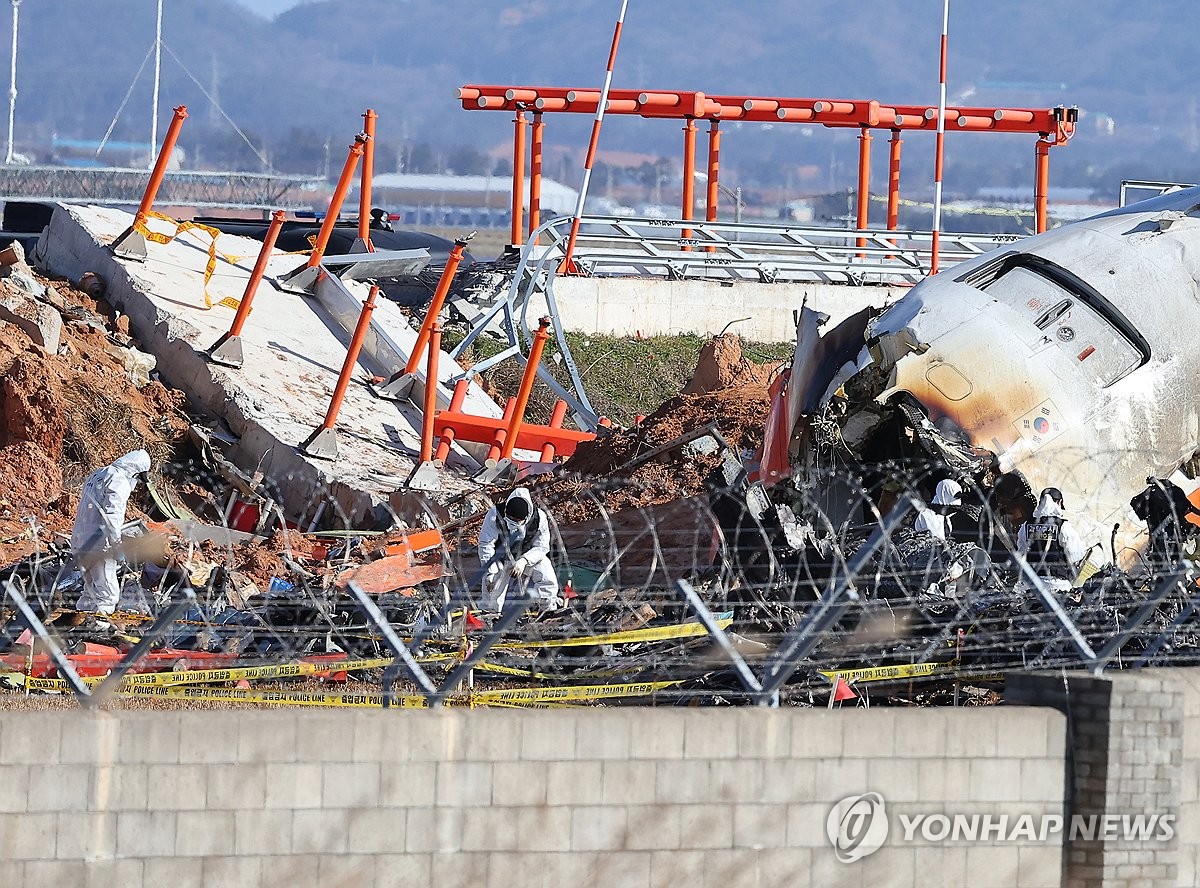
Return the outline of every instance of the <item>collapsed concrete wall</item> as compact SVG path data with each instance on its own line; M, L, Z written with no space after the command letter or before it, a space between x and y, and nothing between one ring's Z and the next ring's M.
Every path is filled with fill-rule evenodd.
M757 886L1058 885L1061 849L1055 840L990 844L903 839L900 813L1060 813L1062 809L1064 719L1050 709L791 710L598 708L535 712L484 710L362 712L208 711L8 713L0 729L0 884L10 886L94 884L158 886L186 884L500 886ZM826 834L827 817L834 802L869 791L881 794L892 829L883 847L854 863L840 863Z
M312 514L321 498L331 498L348 523L361 523L403 486L413 469L420 440L420 414L414 406L376 399L361 385L350 385L339 416L339 458L332 462L314 460L296 449L323 420L346 350L352 318L338 305L333 313L324 300L279 290L270 282L301 264L305 257L276 252L267 264L267 280L257 288L252 312L241 337L246 356L244 367L234 370L208 363L206 352L229 327L261 244L245 238L222 234L210 281L204 278L210 259L206 237L185 234L166 244L151 243L145 263L115 257L108 245L133 219L127 212L92 206L58 206L38 246L36 260L51 273L77 281L85 272L97 272L107 284L106 299L129 317L132 331L155 358L163 378L187 394L193 407L224 420L239 440L228 456L247 472L260 471L278 486L290 519ZM363 363L377 373L391 373L401 350L411 347L417 335L397 306L382 300L375 310ZM499 415L500 409L476 387L471 387L468 410L485 415ZM445 355L438 375L447 379L455 364ZM359 299L367 293L362 283L347 285Z

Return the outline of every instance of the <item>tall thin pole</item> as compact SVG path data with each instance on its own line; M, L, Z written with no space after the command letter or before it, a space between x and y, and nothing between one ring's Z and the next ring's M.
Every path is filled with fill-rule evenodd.
M943 162L946 104L948 21L950 0L943 0L943 18L940 49L940 81L935 153L935 173L931 268L931 274L937 274L939 266L939 257L942 197Z
M159 102L161 63L163 0L157 0L157 7L155 41L155 62L153 83L151 145L154 146L158 144L157 134L158 126ZM155 159L152 152L148 166L152 169Z
M606 108L621 31L629 0L622 0L620 11L616 22L607 64L605 79L600 95L585 162L583 178L574 214L562 267L565 271L570 272L573 268L572 258L577 238L602 123Z
M20 0L12 0L12 19L10 76L8 126L8 136L5 163L12 164L14 159L14 134L15 104L17 96L16 76L17 72L17 56L19 13Z

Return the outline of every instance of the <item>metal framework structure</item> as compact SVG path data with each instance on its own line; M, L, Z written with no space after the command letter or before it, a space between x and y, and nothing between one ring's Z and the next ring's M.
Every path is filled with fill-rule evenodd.
M873 100L852 100L712 95L697 91L610 90L605 112L684 121L682 220L692 220L694 211L693 188L696 169L696 120L709 120L706 207L705 220L716 221L719 195L720 122L727 121L791 122L860 129L858 176L858 229L869 228L870 156L873 130L890 130L887 229L897 228L903 131L937 131L938 109L930 106L888 104ZM513 242L519 244L526 156L526 112L533 112L533 142L530 152L537 162L530 165L529 236L538 228L542 146L544 137L544 112L596 114L600 99L600 90L525 86L465 85L458 92L463 109L514 112L514 167ZM1064 144L1073 136L1078 111L1063 106L1047 109L980 107L948 107L944 115L948 129L961 131L1035 134L1035 211L1037 233L1046 229L1050 147Z
M577 272L589 275L772 282L811 281L838 283L916 283L928 274L932 256L932 234L881 230L854 230L813 227L594 216L582 217L574 260ZM554 283L567 250L572 217L562 216L539 225L526 244L509 287L475 314L469 333L450 353L455 359L486 331L499 327L508 344L501 352L475 364L459 378L478 373L512 357L526 363L534 334L528 316L531 308L535 318L548 309L571 389L567 389L542 366L537 374L570 408L581 429L594 430L600 418L590 403L558 319ZM979 255L1018 238L1014 236L945 235L941 246L944 267Z
M166 173L158 197L160 204L180 204L198 207L232 207L272 209L310 208L312 201L312 191L326 186L321 178L238 172L173 171ZM150 171L121 168L85 168L42 166L11 166L0 166L0 200L52 200L66 202L94 202L108 204L138 204L146 188Z

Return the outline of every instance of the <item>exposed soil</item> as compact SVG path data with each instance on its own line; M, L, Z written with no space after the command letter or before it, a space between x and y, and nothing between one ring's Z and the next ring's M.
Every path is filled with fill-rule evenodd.
M132 450L143 447L158 461L169 458L188 424L179 411L185 400L182 394L153 381L140 390L129 380L116 347L105 332L71 317L87 314L116 332L119 320L109 306L95 300L65 282L37 278L49 288L46 300L59 308L64 320L59 354L48 355L23 331L14 325L0 324L0 563L8 563L33 550L29 518L37 520L43 541L70 529L81 484L89 473Z
M672 397L633 428L616 431L581 445L563 467L563 475L539 486L538 493L550 506L558 522L567 523L601 517L603 512L659 504L706 492L706 480L720 460L719 454L701 454L680 446L629 470L626 466L648 452L711 422L734 450L752 454L761 444L769 404L768 369L743 359L736 335L716 336L704 349L691 386L706 392Z

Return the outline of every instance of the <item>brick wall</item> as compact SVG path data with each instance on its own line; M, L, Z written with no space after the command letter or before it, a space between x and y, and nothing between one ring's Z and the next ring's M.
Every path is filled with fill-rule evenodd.
M420 886L713 886L1058 885L1062 849L1056 844L899 843L897 824L883 849L854 864L838 864L825 835L825 817L835 800L869 790L881 793L893 811L1061 811L1064 719L1050 709L870 710L721 710L608 708L577 711L221 712L7 713L0 723L0 886L78 886Z

